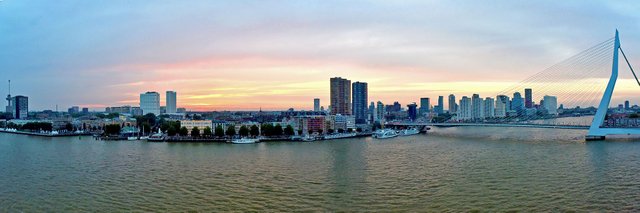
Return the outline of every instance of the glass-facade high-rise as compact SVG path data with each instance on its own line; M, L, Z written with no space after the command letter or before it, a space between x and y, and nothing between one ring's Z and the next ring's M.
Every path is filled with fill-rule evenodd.
M450 114L456 113L457 109L456 98L454 94L450 94L448 97L448 110Z
M174 91L166 91L166 113L170 113L169 114L178 112L177 111L177 93Z
M143 112L143 114L147 114L152 113L157 116L158 115L160 115L160 97L159 93L155 92L145 92L147 93L140 94L140 107Z
M330 79L330 109L331 115L341 114L342 115L352 115L351 104L352 106L351 99L351 80L345 79L339 77L335 77Z
M430 110L430 98L426 97L420 99L420 104L419 113L421 114L425 114L429 112Z
M366 82L354 82L352 85L352 97L353 101L352 103L353 115L355 116L355 120L356 124L362 124L366 123L367 117L368 90L368 86Z
M319 98L315 98L314 101L314 111L320 111L320 100Z
M532 89L530 88L526 88L524 91L525 95L525 99L524 104L525 104L525 108L533 108L533 104Z
M408 118L412 121L415 121L417 117L417 104L415 103L414 103L407 105L408 109L407 107Z

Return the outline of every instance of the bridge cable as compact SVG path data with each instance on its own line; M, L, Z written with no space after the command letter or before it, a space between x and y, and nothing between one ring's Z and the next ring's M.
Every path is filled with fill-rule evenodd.
M635 73L626 56L624 52L620 46L619 48L624 58L632 73L639 86L640 86L640 82L637 77Z

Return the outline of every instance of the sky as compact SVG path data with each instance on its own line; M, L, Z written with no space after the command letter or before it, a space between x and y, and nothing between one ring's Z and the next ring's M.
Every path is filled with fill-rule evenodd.
M269 1L88 1L0 0L0 94L7 94L6 81L12 79L12 94L29 96L31 110L55 109L57 104L62 111L73 105L101 110L108 106L139 105L139 93L158 90L164 102L165 90L178 91L178 106L194 110L277 110L292 108L306 110L313 108L313 98L320 98L323 107L329 104L329 78L336 76L369 83L369 101L410 103L419 102L419 98L455 94L459 97L479 93L483 96L492 96L524 79L613 36L616 28L620 30L623 47L632 64L640 64L640 3L633 1L378 1ZM616 91L625 96L615 100L629 99L634 103L640 104L636 91L640 91L625 69Z

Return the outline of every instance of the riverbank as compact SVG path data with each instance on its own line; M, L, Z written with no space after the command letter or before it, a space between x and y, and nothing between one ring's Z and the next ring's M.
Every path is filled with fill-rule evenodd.
M20 131L12 131L1 129L0 128L0 133L6 133L22 135L38 136L43 137L67 137L84 136L88 136L92 134L90 133L85 133L87 132L79 133L74 133L76 132L68 133L60 133L56 134L48 133L28 132Z

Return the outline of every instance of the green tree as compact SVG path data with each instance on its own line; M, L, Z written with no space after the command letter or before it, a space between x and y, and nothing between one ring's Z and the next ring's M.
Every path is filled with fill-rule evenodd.
M167 130L167 134L170 136L175 136L177 133L177 129L173 126L169 126L169 128Z
M287 125L284 130L284 135L290 136L295 134L293 127L291 125Z
M272 136L274 131L272 130L274 130L274 126L273 125L269 123L270 124L262 124L261 127L261 134L265 136Z
M344 133L344 129L340 128L338 129L338 133Z
M211 127L207 126L203 131L203 136L207 137L211 137L212 135L212 131Z
M283 135L283 129L281 125L279 124L278 124L274 127L273 131L273 135L274 135L278 136Z
M118 124L109 124L105 126L104 130L104 134L107 135L119 135L121 130L121 126Z
M309 135L312 135L313 134L313 130L309 129L308 132Z
M191 131L191 136L194 137L199 137L200 135L200 131L198 127L194 127Z
M322 135L324 131L323 129L319 129L318 132L321 136Z
M328 134L333 134L334 132L334 130L332 129L328 129Z
M362 128L358 127L357 129L356 127L356 132L362 132L363 131Z
M215 129L215 136L218 137L223 137L224 135L224 130L222 125L218 125Z
M66 123L65 126L65 130L70 131L74 130L73 129L73 125L70 123Z
M232 137L236 135L235 125L229 125L229 126L226 131L225 134L228 136Z
M253 125L250 128L250 135L256 137L254 136L258 136L260 133L260 131L258 127L259 126Z
M189 133L188 129L185 127L181 127L179 131L179 135L182 136L187 136Z
M244 125L242 125L239 130L239 135L245 137L249 135L249 129Z

